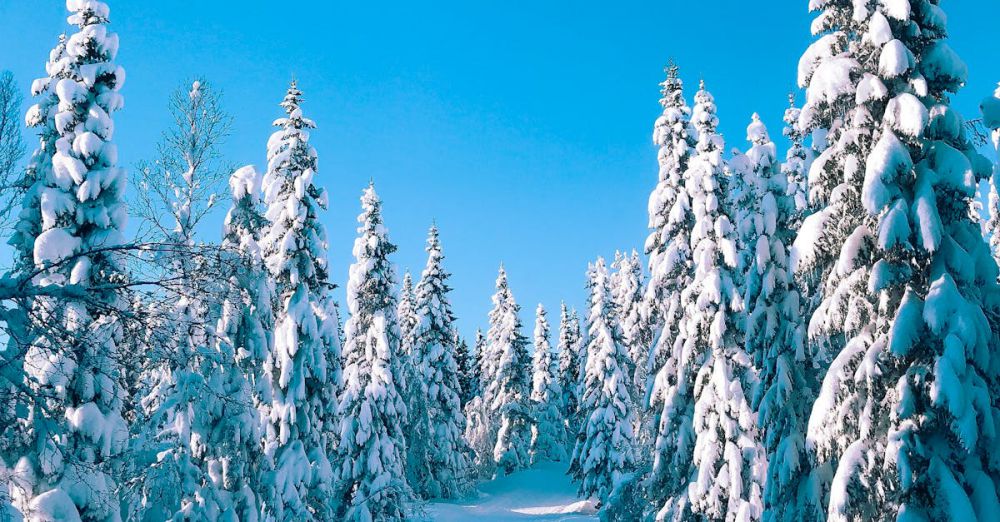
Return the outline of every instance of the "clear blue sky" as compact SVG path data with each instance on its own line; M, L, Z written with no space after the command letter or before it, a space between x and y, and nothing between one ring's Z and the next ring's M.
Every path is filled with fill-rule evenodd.
M334 280L342 285L347 275L361 190L372 177L384 202L386 224L400 249L394 261L419 273L426 259L423 249L427 226L437 219L455 290L451 297L464 334L485 325L498 263L504 261L529 334L536 303L547 305L554 326L560 298L581 306L586 263L598 255L611 257L615 249L641 248L646 234L646 199L656 180L656 153L650 142L652 123L659 113L657 85L669 56L679 61L690 98L700 77L716 96L727 147L745 147L744 130L752 112L758 111L777 138L787 93L794 85L797 60L810 41L807 0L593 1L519 1L346 2L326 0L272 1L110 0L113 30L122 38L119 60L128 73L125 110L117 114L117 140L124 166L152 155L157 138L167 124L166 101L169 92L193 76L203 76L225 91L227 109L235 116L234 132L224 153L235 163L264 165L264 146L289 80L294 74L306 96L304 111L320 125L312 139L320 155L319 182L331 192L331 208L325 217ZM26 92L31 79L43 74L44 60L66 23L62 0L0 0L0 68L11 69ZM969 85L954 101L968 118L1000 78L1000 54L995 33L1000 4L995 0L945 0L954 47L970 66ZM216 238L220 219L214 218L204 233Z

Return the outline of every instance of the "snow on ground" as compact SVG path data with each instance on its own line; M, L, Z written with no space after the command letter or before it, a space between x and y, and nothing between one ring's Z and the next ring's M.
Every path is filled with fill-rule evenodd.
M454 501L440 501L428 504L426 508L429 520L445 522L471 521L484 522L499 522L537 520L552 521L593 521L597 519L594 501L579 499L576 494L577 488L566 474L566 463L541 463L530 469L480 484L475 493L468 498Z

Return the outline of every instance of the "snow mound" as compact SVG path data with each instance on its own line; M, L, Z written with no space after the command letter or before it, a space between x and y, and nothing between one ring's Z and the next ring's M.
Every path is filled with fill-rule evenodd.
M544 462L532 468L480 484L476 492L464 499L433 502L427 505L427 520L445 522L474 521L481 522L499 522L536 520L555 521L598 521L595 501L579 499L576 494L576 488L566 473L566 464Z
M592 500L583 500L566 505L562 505L522 508L517 508L510 510L513 512L528 515L550 515L573 514L592 514L596 513L596 503Z

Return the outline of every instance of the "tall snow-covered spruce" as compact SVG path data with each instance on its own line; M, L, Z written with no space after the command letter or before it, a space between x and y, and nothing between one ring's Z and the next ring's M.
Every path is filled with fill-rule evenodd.
M469 463L468 458L469 450L464 438L466 424L462 409L460 395L460 370L457 364L453 312L447 295L452 290L448 284L449 276L442 265L443 257L437 226L432 226L428 234L427 245L428 260L417 285L414 312L416 318L411 353L411 360L418 378L411 382L412 392L417 394L418 411L423 413L420 418L411 419L412 430L407 434L412 442L410 452L410 483L415 492L426 498L455 498L468 488ZM414 448L423 448L415 453Z
M641 262L638 252L633 250L630 255L617 256L613 267L616 271L612 277L612 298L615 305L616 315L622 334L622 341L629 354L629 377L633 382L632 388L636 398L640 403L644 401L648 374L648 358L653 332L643 308L643 293L645 288Z
M559 382L562 395L560 402L560 409L568 434L573 438L578 431L578 425L577 418L579 406L579 378L581 371L580 353L582 349L582 343L579 322L575 309L571 314L563 301L560 311L559 335L557 345L559 356Z
M534 333L534 352L532 366L532 384L531 399L534 410L531 439L530 454L532 463L543 461L562 461L566 459L566 430L561 412L562 392L558 377L558 356L553 352L550 340L550 328L544 308L540 303L536 310L536 319Z
M694 222L690 237L695 269L693 278L683 292L684 314L672 355L657 377L658 392L664 399L654 457L652 484L659 520L683 520L691 518L756 520L761 516L761 484L765 465L763 448L759 446L756 421L745 393L753 383L753 372L739 336L739 324L743 307L734 272L739 264L734 225L720 206L723 163L721 156L724 141L716 131L718 122L714 100L703 84L697 95L693 118L699 134L697 153L689 162L687 190L692 202Z
M531 417L530 404L531 382L531 362L519 315L520 307L516 302L508 284L507 273L501 265L496 283L496 292L492 299L495 307L489 312L490 326L487 333L483 357L482 377L484 390L482 400L481 426L471 434L470 442L479 454L478 458L488 474L498 469L507 474L528 466L529 458Z
M381 201L371 184L361 197L362 211L358 218L359 228L353 251L356 261L351 265L347 291L349 315L345 328L343 388L339 397L340 426L336 476L342 505L339 519L360 521L404 519L413 493L406 481L405 460L407 452L403 429L407 419L406 406L398 388L403 370L398 359L400 337L395 289L395 268L388 257L397 249L390 241L381 214Z
M215 456L223 471L219 485L231 495L234 513L242 520L267 519L273 516L275 485L267 481L274 464L263 454L261 441L268 418L272 397L270 376L264 372L273 342L273 322L274 286L265 269L259 243L267 222L260 211L263 178L253 166L236 169L229 181L232 203L224 221L222 246L231 271L216 330L216 339L220 360L234 363L218 379L218 397L237 397L236 401L224 401L212 410L222 412L220 425L224 428L212 433L212 438L218 439L221 455ZM241 425L251 433L240 433L237 427Z
M126 218L124 169L118 168L112 114L124 106L120 91L126 75L114 62L118 49L118 35L108 31L109 7L102 1L69 0L69 23L79 28L50 54L49 76L36 81L31 91L42 98L27 112L27 124L41 129L40 147L32 162L32 186L27 194L16 246L24 253L31 251L35 286L77 286L87 295L63 298L35 298L31 304L30 343L24 356L24 387L39 399L28 406L25 430L30 442L13 468L12 501L28 520L114 520L120 517L115 481L110 474L111 459L122 450L127 435L121 409L124 395L118 349L124 331L116 313L126 306L121 289L128 279L116 248L122 245ZM35 223L25 224L24 219L36 219Z
M459 382L461 403L463 410L468 403L475 397L479 395L479 372L478 355L474 347L470 347L468 343L460 334L457 330L454 333L454 342L456 349L455 356L459 371ZM482 334L477 331L477 336Z
M629 355L621 339L621 332L616 319L607 267L603 259L599 257L594 267L588 319L588 353L580 408L583 414L583 425L573 455L575 474L581 483L580 492L586 496L594 496L603 502L609 497L625 476L632 471L635 462L633 404L628 373Z
M416 312L416 297L412 277L408 270L404 274L399 296L399 302L397 306L397 315L399 323L401 337L400 348L400 353L409 356L411 352L418 323L418 318Z
M328 294L331 287L327 265L327 238L318 213L327 207L327 193L314 183L317 167L317 153L309 143L309 131L316 126L301 111L302 94L293 81L281 105L288 115L273 122L278 129L269 137L267 150L268 168L263 180L267 224L261 242L264 262L275 285L274 345L264 368L271 377L272 398L265 438L265 451L274 460L277 497L275 511L278 520L329 519L337 505L332 496L333 476L328 453L331 433L324 428L332 423L330 398L334 395L340 379L337 327L335 319L330 317L331 304Z
M745 280L746 324L745 350L760 373L760 380L751 403L758 413L758 422L768 457L768 471L764 488L764 519L776 521L817 520L822 516L814 484L810 482L811 461L805 445L805 427L813 395L806 378L807 363L804 359L804 327L801 317L800 297L788 265L788 248L794 234L793 223L802 210L789 186L796 179L782 171L777 162L776 149L764 125L755 114L746 132L752 147L744 155L748 165L747 184L752 190L749 224L755 229L747 235L756 239L749 252L750 266Z
M822 93L845 98L851 125L833 143L831 160L847 168L835 190L851 195L859 215L850 222L850 234L843 241L822 243L837 260L837 270L858 279L851 289L860 303L870 303L860 320L844 313L843 284L824 287L823 301L811 323L829 325L847 322L842 348L837 345L809 421L808 441L832 476L825 499L828 520L848 520L887 512L905 520L987 520L1000 509L997 498L998 473L990 455L997 442L993 394L997 363L995 352L997 270L972 214L977 182L989 175L988 162L974 151L961 117L949 105L949 95L963 85L968 69L946 43L945 14L934 0L915 0L908 2L884 2L846 18L848 7L823 4L816 26L826 33L806 54L817 58L805 76L810 103L820 107ZM860 52L842 59L846 73L833 84L826 72L847 32L859 30Z
M691 123L691 111L684 98L682 81L679 76L679 67L672 63L667 68L667 78L661 85L663 114L654 123L653 142L659 147L658 158L659 170L657 186L649 197L648 207L650 232L645 245L650 275L645 291L645 314L651 326L654 345L649 355L647 375L653 376L664 363L671 352L682 310L681 293L690 280L692 272L689 236L693 221L690 199L685 188L688 163L695 151L696 130Z

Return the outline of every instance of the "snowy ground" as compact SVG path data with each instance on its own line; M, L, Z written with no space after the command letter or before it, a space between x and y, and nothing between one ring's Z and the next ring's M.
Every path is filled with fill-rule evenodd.
M454 522L460 521L495 522L537 520L552 521L592 521L597 519L593 501L579 499L576 494L576 487L566 474L566 463L545 463L524 471L481 484L476 494L469 498L456 501L431 503L426 507L430 519L435 521Z

